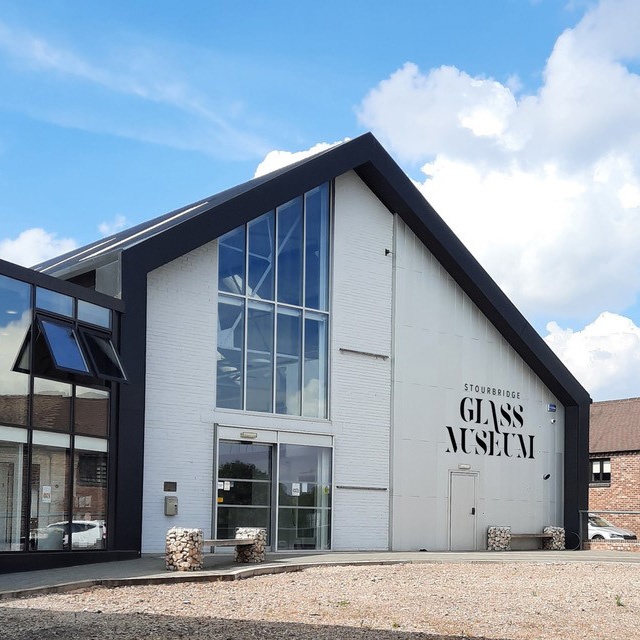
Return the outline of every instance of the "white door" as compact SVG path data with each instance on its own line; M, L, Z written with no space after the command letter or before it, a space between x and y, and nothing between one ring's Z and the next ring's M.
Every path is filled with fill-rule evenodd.
M459 551L476 550L476 482L477 474L453 471L450 475L450 512L449 549L453 551Z

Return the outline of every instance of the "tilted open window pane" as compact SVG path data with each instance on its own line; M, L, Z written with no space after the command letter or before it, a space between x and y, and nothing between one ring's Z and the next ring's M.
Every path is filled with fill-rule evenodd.
M249 253L248 266L249 270L248 277L249 284L248 295L265 300L274 300L274 229L275 225L273 212L269 212L248 224L248 231L249 237L248 246Z
M127 379L117 353L110 339L105 336L98 335L81 329L81 333L95 371L97 377L101 378L122 381Z
M75 331L73 327L69 325L65 325L43 318L39 318L39 325L44 335L56 368L66 371L76 372L82 374L90 374L90 369L84 357Z
M220 238L218 244L218 252L219 256L218 265L218 287L220 291L237 294L244 294L245 290L244 286L245 280L245 228L242 226L231 231Z
M217 341L218 345L217 378L217 398L216 403L219 408L242 409L243 395L243 363L244 341L244 300L220 295L218 306L218 332Z

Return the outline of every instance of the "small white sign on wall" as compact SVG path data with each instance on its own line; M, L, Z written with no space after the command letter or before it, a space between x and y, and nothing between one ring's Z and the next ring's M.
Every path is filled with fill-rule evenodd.
M51 499L52 493L51 486L42 486L42 502L45 503L51 503Z

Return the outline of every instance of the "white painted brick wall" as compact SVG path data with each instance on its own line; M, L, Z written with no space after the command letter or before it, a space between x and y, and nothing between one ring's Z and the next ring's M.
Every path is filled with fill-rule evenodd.
M545 525L562 525L562 501L563 479L561 460L564 448L564 412L562 406L405 224L398 219L396 245L396 296L394 386L393 548L397 550L417 549L442 550L448 548L449 504L449 474L461 464L478 473L477 490L477 549L486 548L486 528L490 525L509 525L519 532L541 531ZM464 391L465 381L520 391L525 418L524 434L535 436L535 459L521 459L446 452L449 443L445 425L475 427L462 421L459 409L461 399L466 396L487 397ZM547 413L548 403L557 403L557 414ZM492 398L499 406L504 399ZM542 480L548 472L551 478Z
M391 391L390 360L340 351L341 348L387 356L391 356L392 256L385 254L385 249L392 249L393 217L354 173L350 172L338 178L335 187L335 210L331 356L332 362L331 391L331 415L335 436L335 454L334 485L388 488L389 476L389 436ZM334 520L333 549L388 549L389 491L336 489L334 493Z
M211 524L213 445L213 426L208 420L215 397L215 372L216 310L217 288L215 243L210 243L150 273L148 279L146 398L143 519L143 552L163 552L166 531L173 526L197 527L209 532ZM177 495L179 500L178 515L174 517L164 516L164 495ZM164 494L163 481L177 481L178 494Z

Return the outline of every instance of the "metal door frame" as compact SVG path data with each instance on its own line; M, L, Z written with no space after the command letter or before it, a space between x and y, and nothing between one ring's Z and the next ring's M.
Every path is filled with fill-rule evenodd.
M477 517L478 487L479 471L465 470L456 469L456 470L449 470L448 494L448 507L447 530L447 540L448 550L452 552L451 543L452 509L452 499L453 495L452 488L454 476L471 476L474 480L474 510L475 508L473 531L473 551L477 550Z

